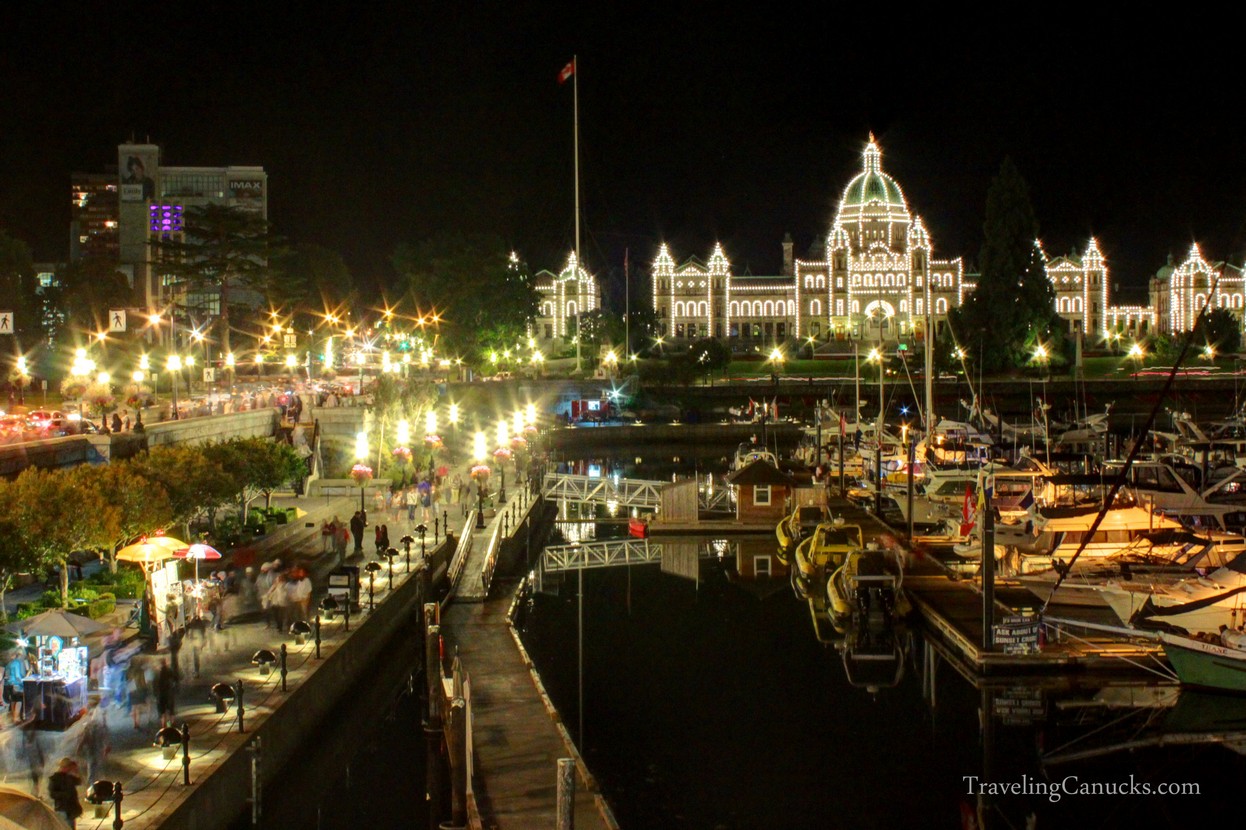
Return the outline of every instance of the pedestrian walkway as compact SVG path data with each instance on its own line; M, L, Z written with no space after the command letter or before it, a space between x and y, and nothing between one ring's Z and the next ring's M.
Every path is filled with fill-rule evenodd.
M77 757L85 782L102 778L123 782L123 819L127 828L156 827L190 791L182 785L182 754L167 760L153 744L159 725L153 694L148 705L136 713L115 702L116 690L104 689L91 696L103 703L64 732L36 731L34 744L23 740L23 730L7 724L0 732L0 759L4 783L47 797L46 777L63 757ZM298 645L289 634L268 628L253 612L229 621L222 632L191 632L186 636L178 658L181 680L177 689L176 725L190 725L190 775L192 783L201 781L235 752L242 752L249 735L240 734L234 708L218 714L211 692L213 684L243 682L246 733L254 732L285 698L279 670L266 674L251 659L260 648L279 654L281 643L287 645L287 685L292 693L324 663L316 660L313 640ZM280 556L286 562L297 560L310 564L314 582L321 582L337 563L332 553L322 556L318 519L314 528L287 526L256 546L258 561ZM325 660L365 628L369 617L365 598L362 611L351 620L351 632L345 632L343 617L322 624L321 654ZM99 718L109 751L100 758L90 751L90 741L82 741L91 718ZM309 505L308 520L344 509L339 498ZM111 826L112 818L94 819L89 809L77 827L103 830ZM396 560L394 587L398 590L407 579L401 557ZM376 601L379 606L388 596L388 578L376 582ZM138 656L155 664L171 658L166 652Z

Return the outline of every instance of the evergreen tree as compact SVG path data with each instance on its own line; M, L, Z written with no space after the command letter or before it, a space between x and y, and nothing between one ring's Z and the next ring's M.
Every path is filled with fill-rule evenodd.
M1005 159L988 192L984 225L984 242L979 260L980 270L978 285L962 307L951 313L953 327L963 341L962 345L988 373L1018 367L1030 360L1035 340L1053 333L1054 297L1041 249L1036 244L1037 224L1026 183L1011 159Z
M219 297L218 340L222 353L230 353L230 293L238 289L263 290L270 274L270 260L283 253L266 220L258 214L239 208L216 204L208 204L187 209L184 220L184 231L180 239L164 239L153 242L159 269L179 282L185 288L196 291L215 291Z
M4 299L0 303L0 308L13 313L14 332L5 332L17 335L20 348L28 348L46 337L43 324L42 304L38 295L30 247L23 241L11 236L0 228L0 294Z

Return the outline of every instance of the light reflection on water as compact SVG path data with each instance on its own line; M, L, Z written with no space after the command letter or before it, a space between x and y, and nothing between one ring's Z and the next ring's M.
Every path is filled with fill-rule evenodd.
M916 630L899 631L899 669L854 686L840 649L816 640L807 608L795 600L782 567L772 558L774 538L680 540L697 548L695 559L674 557L652 564L584 571L584 733L581 750L624 827L1026 827L1027 818L1042 827L1190 827L1224 816L1246 780L1246 700L1182 692L1144 675L1128 680L1077 675L970 680ZM573 736L578 724L577 574L546 574L521 619L523 638ZM1201 795L1050 795L1047 787L1128 784L1194 783ZM558 525L586 540L626 535L626 525L586 522ZM969 794L970 777L1016 787L1012 795Z

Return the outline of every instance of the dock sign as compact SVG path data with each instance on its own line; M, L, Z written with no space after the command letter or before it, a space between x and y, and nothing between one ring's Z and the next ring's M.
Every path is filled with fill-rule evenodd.
M1004 654L1028 654L1040 652L1039 637L1041 625L1039 617L1034 614L1005 615L1002 622L993 626L993 637L995 645L1003 650Z

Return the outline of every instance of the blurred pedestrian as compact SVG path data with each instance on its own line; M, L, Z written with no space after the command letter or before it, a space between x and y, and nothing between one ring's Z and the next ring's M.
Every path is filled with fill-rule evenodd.
M83 811L78 795L77 789L82 783L77 763L72 758L63 758L59 763L57 772L49 776L49 794L56 810L64 815L70 828L76 828L76 821Z
M167 661L162 661L157 673L155 689L157 708L161 726L169 726L173 724L176 705L175 700L177 683L174 671Z
M278 573L275 578L270 589L266 595L268 616L266 627L275 629L280 632L284 631L289 603L289 594L286 575Z
M126 670L125 677L129 700L129 706L134 728L137 730L146 724L150 695L150 688L144 658L137 656L132 657Z
M106 719L100 706L89 710L79 738L76 755L85 762L87 781L96 781L102 770L104 759L110 751L110 739Z
M31 780L32 792L36 797L40 797L40 789L44 771L45 761L44 751L39 741L39 732L34 726L32 721L21 727L23 744L23 751Z
M14 722L20 721L25 715L23 703L24 697L24 679L30 672L24 649L15 649L9 652L4 672L4 701L9 707L11 716Z
M354 539L354 551L355 555L362 555L363 551L363 535L366 524L366 522L361 511L356 511L350 522L350 530Z

